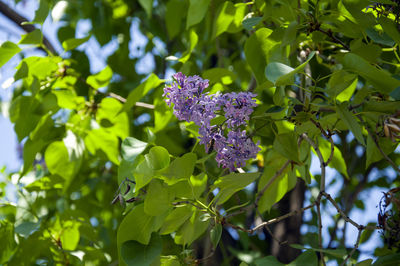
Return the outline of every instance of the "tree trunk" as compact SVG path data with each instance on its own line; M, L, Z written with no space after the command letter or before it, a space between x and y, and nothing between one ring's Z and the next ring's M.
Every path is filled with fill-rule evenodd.
M273 256L277 257L278 260L283 263L288 263L294 260L298 256L300 255L301 251L290 247L290 244L296 243L300 243L301 239L300 228L303 222L302 213L294 215L276 224L273 230L274 235L280 242L287 241L287 244L280 244L276 241L272 240L271 252ZM281 216L289 212L299 209L303 207L305 189L306 187L304 182L302 179L298 179L298 181L294 189L283 197L283 198L278 204Z

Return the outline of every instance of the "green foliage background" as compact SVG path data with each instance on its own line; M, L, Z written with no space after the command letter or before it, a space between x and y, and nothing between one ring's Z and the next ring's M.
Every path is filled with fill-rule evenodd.
M396 152L400 130L400 89L398 48L400 37L396 3L388 0L374 1L385 5L373 5L371 1L351 0L274 0L270 1L176 0L162 1L86 0L68 1L57 36L64 51L55 51L46 43L41 29L44 21L59 2L51 0L41 0L32 23L37 29L21 36L19 43L7 41L0 46L0 67L15 56L20 60L14 76L15 88L8 114L19 140L23 142L23 168L0 184L0 264L11 265L146 265L225 264L280 265L271 252L272 240L267 231L249 235L237 228L254 228L258 216L265 221L281 215L275 205L302 179L310 191L320 190L321 175L311 176L310 169L313 149L307 140L298 145L299 137L305 134L316 144L325 162L337 171L335 178L343 181L343 188L332 195L347 216L353 208L364 209L363 202L356 197L360 193L376 186L386 191L399 185L399 180L386 178L384 169L394 166L397 176L400 159ZM257 158L248 162L242 173L230 173L219 168L214 159L214 153L206 154L203 147L196 144L197 126L177 120L162 98L163 88L170 77L165 74L179 71L191 76L197 74L210 80L210 92L255 91L258 105L248 128L263 149ZM306 222L308 230L294 248L304 251L291 265L318 265L327 261L356 263L359 252L345 245L345 234L339 234L336 228L329 228L331 243L324 247L319 246L317 212L312 210L312 219ZM82 49L93 38L103 47L113 40L118 40L118 48L107 59L107 66L98 73L91 73L89 59ZM397 236L391 242L369 254L379 258L373 265L399 262ZM131 56L131 25L138 21L140 32L149 40L142 56ZM153 56L155 65L150 75L140 74L134 69L141 64L146 52ZM91 27L88 37L76 38L76 28L80 20L90 21ZM17 187L18 204L9 203L4 190L8 182ZM43 56L25 56L25 49L42 48ZM367 241L372 231L364 230L358 244ZM227 228L237 230L240 239L229 238ZM250 209L245 213L229 216L244 207ZM372 265L371 258L358 265ZM314 195L305 206L319 199ZM331 203L322 200L322 208ZM320 258L321 247L325 259ZM353 251L351 259L345 256ZM253 188L243 189L253 183Z

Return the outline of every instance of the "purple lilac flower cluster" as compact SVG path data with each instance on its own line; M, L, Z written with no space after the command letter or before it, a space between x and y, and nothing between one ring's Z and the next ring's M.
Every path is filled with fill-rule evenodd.
M174 104L174 113L179 120L192 121L200 127L199 134L200 144L205 144L207 153L212 148L217 151L216 161L225 168L234 171L239 167L243 167L248 159L255 158L260 149L246 134L246 130L241 130L239 126L245 126L256 104L253 98L257 96L249 92L218 94L212 94L204 93L204 91L209 85L208 80L204 80L198 76L186 76L180 72L173 75L174 81L171 85L164 88L164 96L168 105ZM223 110L226 121L220 125L211 125L211 120L217 116L217 113L222 113ZM228 132L226 137L225 131Z

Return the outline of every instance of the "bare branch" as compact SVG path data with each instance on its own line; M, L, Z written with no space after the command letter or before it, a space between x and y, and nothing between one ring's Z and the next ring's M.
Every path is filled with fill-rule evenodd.
M251 234L258 230L262 229L264 227L278 222L294 215L299 214L305 211L314 207L316 203L312 203L312 204L306 207L296 210L293 211L286 214L269 220L261 223L251 229L247 229L242 227L225 222L224 224L229 226L235 229L243 231Z
M324 192L321 192L321 194L327 198L327 200L331 202L334 206L339 214L340 214L345 221L348 222L354 226L358 229L362 228L368 230L372 230L379 229L379 227L377 226L364 226L359 224L353 220L348 217L340 208L339 206L328 193Z
M358 249L361 237L362 231L364 230L364 226L363 228L359 228L358 231L357 239L355 243L354 247L351 251L346 257L345 259L341 264L341 266L344 266L346 263L352 256L357 249Z

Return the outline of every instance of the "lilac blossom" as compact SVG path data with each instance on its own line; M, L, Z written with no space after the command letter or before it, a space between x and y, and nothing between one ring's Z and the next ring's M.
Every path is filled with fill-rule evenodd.
M257 154L260 150L259 146L258 148L259 143L255 144L246 134L246 130L233 130L228 133L228 138L221 137L220 141L215 140L215 148L217 152L216 161L225 168L227 168L231 171L234 171L236 168L245 166L247 160L251 158L255 158Z
M216 161L225 168L234 171L239 167L245 166L247 160L251 158L255 158L260 149L246 134L246 130L241 130L240 127L246 126L254 107L257 105L254 99L255 94L247 92L219 94L210 94L203 92L209 85L208 80L204 80L198 76L186 76L179 72L173 76L174 82L169 86L165 87L163 96L166 97L166 102L170 107L173 102L174 113L179 120L192 121L199 126L199 136L200 144L204 144L206 148L206 152L213 148L217 151ZM224 123L220 125L211 125L211 120L223 111L226 119ZM227 133L227 138L225 135L225 130Z
M243 92L237 93L233 92L232 93L228 93L224 95L220 101L224 103L225 116L227 119L227 123L228 127L232 128L236 128L241 125L245 125L250 118L250 116L253 111L253 107L257 106L256 101L252 99L257 96L253 93Z

